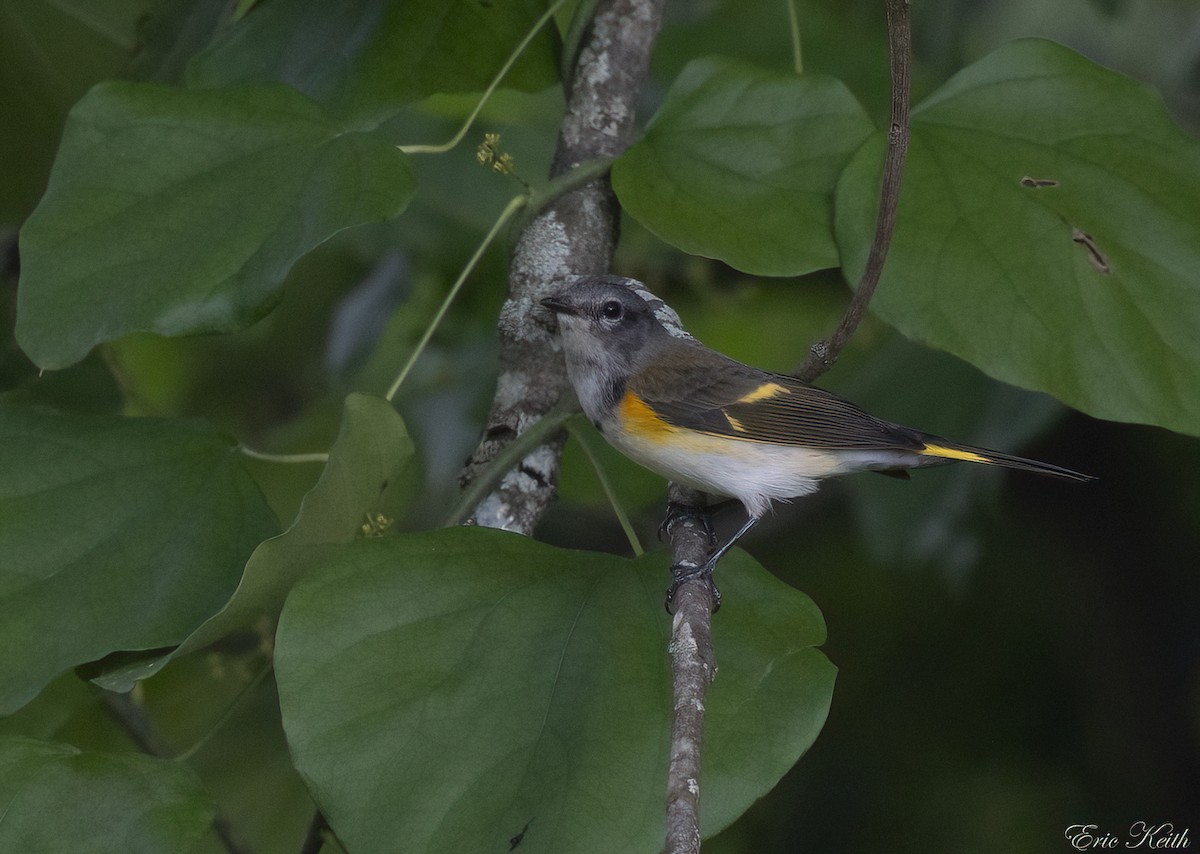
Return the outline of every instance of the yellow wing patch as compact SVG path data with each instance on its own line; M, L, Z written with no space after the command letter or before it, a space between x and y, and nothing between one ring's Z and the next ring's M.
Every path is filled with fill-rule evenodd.
M920 454L948 459L984 463L992 463L990 459L977 453L931 444L927 444L921 449Z
M737 400L736 403L741 404L750 404L758 401L775 397L784 394L790 394L790 390L780 384L773 382L768 382L759 386L752 391Z
M631 391L626 391L617 406L617 417L622 429L639 437L655 440L662 440L676 432L680 429L661 419L644 400Z

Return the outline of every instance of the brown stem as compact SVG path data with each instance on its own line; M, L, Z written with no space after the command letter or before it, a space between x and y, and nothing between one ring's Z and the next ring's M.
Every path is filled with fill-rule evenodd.
M312 818L301 846L299 854L319 854L325 842L324 831L328 828L328 824L322 812L317 809Z
M712 599L708 588L698 580L683 584L676 593L671 645L673 684L673 708L665 854L700 854L699 816L701 755L704 726L704 699L716 669L711 634ZM810 382L832 366L864 315L881 275L894 226L909 136L909 100L911 56L910 0L886 0L892 79L892 108L876 231L863 275L843 318L831 337L812 346L808 359L795 375ZM709 547L707 535L694 521L686 520L672 528L673 559L677 563L702 563ZM672 484L671 500L680 504L704 507L704 494Z
M794 374L801 379L810 383L831 367L865 315L883 270L895 223L901 183L910 134L909 115L912 42L910 12L910 0L885 0L886 7L892 87L891 119L889 128L876 229L864 271L850 303L833 335L812 345L808 357Z
M712 598L710 588L699 580L692 580L681 585L675 593L675 608L670 646L673 680L672 722L667 792L666 832L664 854L698 854L700 847L699 817L701 760L704 730L704 700L716 670L711 631ZM707 533L697 519L685 517L671 527L673 562L699 565L706 559L710 545ZM705 506L704 494L672 483L670 490L671 502L697 507Z

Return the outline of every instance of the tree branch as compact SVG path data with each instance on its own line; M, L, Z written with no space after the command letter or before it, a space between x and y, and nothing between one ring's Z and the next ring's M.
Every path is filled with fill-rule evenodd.
M830 368L864 316L882 273L895 224L901 182L910 133L909 116L912 43L910 12L910 0L885 0L888 32L892 89L891 115L876 229L864 271L850 303L832 337L813 344L806 360L794 374L801 379L810 383Z
M509 274L509 295L499 318L500 370L495 396L482 439L459 477L464 488L481 475L505 446L548 413L569 389L562 360L552 356L559 350L538 304L563 276L604 273L610 270L620 212L607 177L600 177L554 200L528 224L519 237ZM579 52L550 175L553 179L589 160L617 157L628 145L634 132L635 104L648 68L651 49L659 28L665 0L600 0ZM522 459L476 507L468 522L530 534L553 496L565 434L561 430Z
M669 651L671 656L673 680L672 722L668 773L665 854L700 854L699 812L701 759L704 729L704 700L716 670L711 631L712 596L709 588L697 579L681 584L675 594L675 607ZM699 565L706 559L710 546L708 533L696 518L684 517L671 528L673 562ZM698 507L705 506L705 494L673 483L669 493L671 502Z

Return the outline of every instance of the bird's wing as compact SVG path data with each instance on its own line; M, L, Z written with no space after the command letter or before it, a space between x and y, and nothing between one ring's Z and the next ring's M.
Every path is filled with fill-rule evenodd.
M636 373L627 381L626 395L636 395L655 417L668 424L714 435L747 441L837 450L885 452L867 468L880 469L963 461L999 465L1077 481L1093 481L1092 476L1042 462L956 442L879 419L834 394L791 377L757 370L692 342L678 342L690 351L674 353L675 358L657 359L652 369ZM886 465L891 451L897 452L896 466Z
M919 451L926 445L919 433L873 417L855 405L827 391L788 376L761 371L704 348L681 344L693 352L678 354L680 358L658 359L651 370L639 372L629 379L627 391L637 395L660 419L675 426L746 441L836 449L886 449Z

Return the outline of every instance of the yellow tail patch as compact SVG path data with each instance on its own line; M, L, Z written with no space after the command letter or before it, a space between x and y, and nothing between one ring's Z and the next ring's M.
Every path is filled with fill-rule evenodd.
M955 449L938 445L928 444L921 449L920 454L949 459L982 463L992 463L990 459L977 453Z

